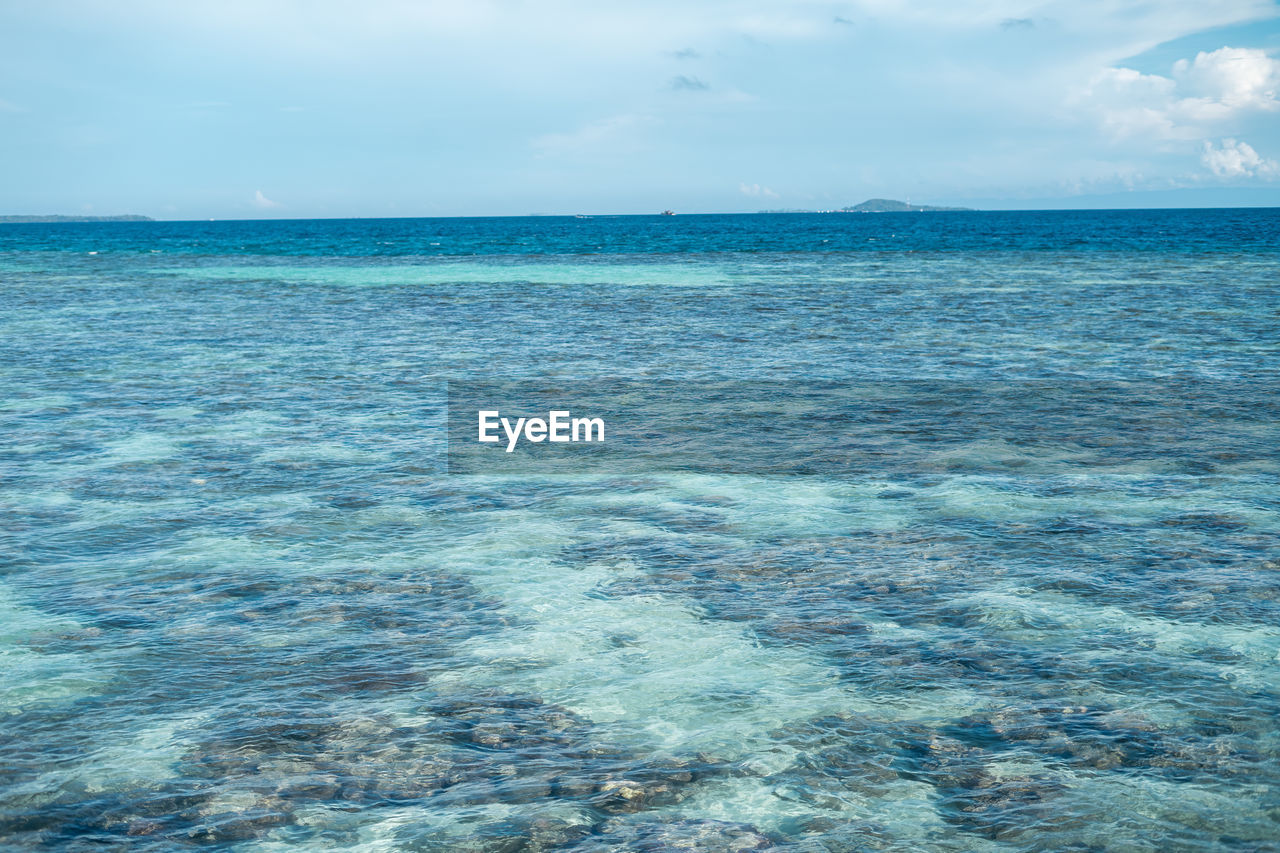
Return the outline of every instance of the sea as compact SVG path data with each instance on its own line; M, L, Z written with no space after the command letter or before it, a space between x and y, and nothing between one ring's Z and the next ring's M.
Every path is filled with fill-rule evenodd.
M1277 851L1280 840L1280 209L1229 209L0 224L0 849L68 851L806 851ZM475 418L484 407L526 417L564 409L605 423L601 443L479 444Z

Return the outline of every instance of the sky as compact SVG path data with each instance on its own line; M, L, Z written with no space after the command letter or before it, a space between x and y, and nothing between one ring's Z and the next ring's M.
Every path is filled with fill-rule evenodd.
M1056 2L688 0L456 0L183 0L0 0L0 214L142 214L164 219L497 215L834 209L875 197L988 208L1280 205L1280 3L1275 0L1060 0Z

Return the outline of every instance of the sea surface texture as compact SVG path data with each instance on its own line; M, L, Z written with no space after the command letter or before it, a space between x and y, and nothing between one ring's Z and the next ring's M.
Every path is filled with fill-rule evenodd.
M706 851L1268 851L1280 846L1280 210L1228 210L4 225L0 231L0 842L3 850ZM518 464L449 447L450 393L497 386L658 419L680 439L610 446L598 465ZM727 413L705 429L683 429L702 398Z

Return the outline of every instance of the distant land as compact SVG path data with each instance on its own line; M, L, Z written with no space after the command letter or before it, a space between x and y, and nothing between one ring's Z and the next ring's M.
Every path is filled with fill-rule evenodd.
M1060 197L1028 197L1024 198L970 197L967 201L985 210L1099 210L1253 208L1280 207L1280 186L1265 187L1205 187L1164 190L1134 190L1121 192Z
M916 205L896 200L876 198L867 200L859 204L834 210L823 210L819 211L790 209L774 210L763 210L759 213L803 213L812 212L835 213L869 213L892 212L925 212L948 211L970 211L974 208L922 205Z
M963 211L972 210L972 208L938 206L924 205L915 205L895 200L877 198L868 200L854 206L842 208L840 212L919 212L942 211Z
M156 221L150 217L138 215L92 216L70 215L0 215L0 223L51 223L74 222L131 222Z

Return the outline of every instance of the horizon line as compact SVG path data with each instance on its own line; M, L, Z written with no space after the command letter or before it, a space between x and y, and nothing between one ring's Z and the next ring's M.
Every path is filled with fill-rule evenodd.
M1104 212L1259 210L1278 210L1280 204L1241 204L1237 205L1222 205L1146 207L1039 207L1017 208L973 208L942 210L879 211L823 210L694 211L671 214L657 213L571 213L473 214L379 216L335 216L220 217L167 219L138 214L0 214L0 225L146 224L156 223L269 222L340 221L354 220L385 221L435 219L612 218L637 217L708 216L812 215L835 216L930 214L1034 213L1057 212L1071 213ZM39 221L49 217L66 217L60 221ZM145 216L141 219L124 219L118 217L136 217ZM20 221L29 216L31 221Z

